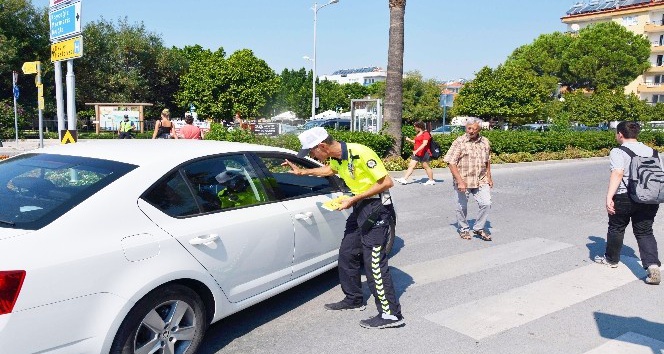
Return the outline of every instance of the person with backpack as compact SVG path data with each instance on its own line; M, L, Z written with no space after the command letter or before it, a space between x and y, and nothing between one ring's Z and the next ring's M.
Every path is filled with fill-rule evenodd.
M405 137L406 140L414 144L413 153L407 170L405 173L403 178L395 178L396 181L404 185L409 183L408 179L412 173L418 162L421 163L429 179L423 185L435 185L436 183L433 177L433 172L428 163L431 157L430 143L433 141L431 134L425 129L425 124L421 121L419 121L413 124L416 131L416 136L412 139Z
M635 122L620 122L616 128L616 140L621 146L610 151L610 163L611 171L606 198L606 208L608 215L608 221L607 242L604 256L596 256L593 261L617 269L620 259L620 255L623 244L625 230L630 221L638 246L642 265L647 272L645 283L655 285L660 284L661 278L660 269L661 263L658 257L657 243L653 231L653 223L659 207L658 196L664 183L664 175L661 162L656 151L637 140L640 130L639 124ZM648 190L657 190L649 196Z

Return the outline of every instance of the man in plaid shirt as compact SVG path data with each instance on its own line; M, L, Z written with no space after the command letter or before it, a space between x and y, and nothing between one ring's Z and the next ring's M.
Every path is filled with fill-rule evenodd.
M471 233L467 218L467 207L469 196L473 196L479 207L478 215L473 226L473 233L482 240L491 241L491 237L484 229L491 206L491 197L490 190L493 186L490 167L490 143L488 139L480 135L481 128L479 119L475 119L466 123L466 133L454 140L443 161L447 162L454 179L453 185L455 192L456 214L460 237L467 240L471 240Z

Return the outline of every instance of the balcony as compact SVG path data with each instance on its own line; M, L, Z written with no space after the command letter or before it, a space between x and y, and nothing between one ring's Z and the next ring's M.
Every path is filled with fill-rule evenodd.
M648 69L647 69L645 74L660 74L664 73L664 65L660 65L662 66L653 66Z
M639 84L637 89L638 93L664 93L664 84L658 83L659 84L645 83L641 83L643 84Z
M660 54L660 53L664 53L664 43L662 44L661 44L658 42L652 42L651 49L651 53Z
M646 33L663 32L664 32L664 25L663 21L652 21L650 22L645 24L644 28L644 32Z

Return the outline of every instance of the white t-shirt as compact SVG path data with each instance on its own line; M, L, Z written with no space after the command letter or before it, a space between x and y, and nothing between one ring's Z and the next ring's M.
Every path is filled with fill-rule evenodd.
M616 170L623 170L623 181L618 188L616 194L622 194L627 192L626 187L629 178L631 158L627 153L618 148L613 148L610 153L610 167L611 171ZM654 150L641 142L626 142L621 145L628 148L637 155L645 157L652 156ZM660 155L660 166L662 164Z

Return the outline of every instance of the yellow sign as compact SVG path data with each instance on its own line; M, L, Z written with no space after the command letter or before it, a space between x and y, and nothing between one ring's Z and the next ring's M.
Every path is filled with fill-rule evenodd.
M43 97L43 84L39 84L38 86L37 84L38 93L38 97Z
M42 110L46 107L45 106L44 98L40 96L39 98L38 96L38 109Z
M39 72L40 70L40 63L39 61L36 61L32 62L25 62L22 66L22 70L24 74L35 74Z
M77 131L75 130L63 130L65 131L61 131L61 137L62 135L61 144L76 143L77 141Z
M78 36L67 40L55 43L51 45L51 61L54 62L73 59L82 57L83 53L83 36Z

